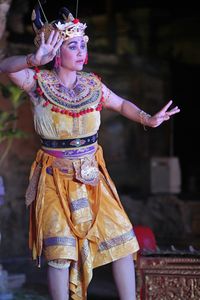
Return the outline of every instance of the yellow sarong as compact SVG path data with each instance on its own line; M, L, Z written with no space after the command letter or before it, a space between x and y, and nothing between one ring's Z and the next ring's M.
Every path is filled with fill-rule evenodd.
M47 261L64 259L70 262L70 270L69 283L72 300L84 300L87 296L87 289L92 277L93 268L106 264L133 253L134 259L139 248L132 225L123 208L114 184L109 175L106 168L101 147L96 144L89 144L87 149L85 148L88 137L96 135L99 129L101 121L100 111L105 100L102 89L102 83L93 73L77 72L77 84L70 93L62 85L54 72L47 70L41 70L36 75L40 92L39 97L36 92L30 93L33 105L34 125L37 134L42 138L52 140L83 140L84 144L77 147L59 149L50 147L51 151L71 152L78 153L76 160L73 156L61 159L46 153L48 149L44 148L46 152L39 150L31 168L30 181L26 194L26 203L30 208L30 219L29 244L33 254L33 259L39 259L43 253ZM93 150L89 151L90 145Z
M33 253L33 260L44 254L46 260L66 259L70 261L70 277L69 281L72 300L84 300L87 296L87 289L92 277L92 272L93 268L106 264L133 253L133 260L139 248L138 243L133 230L133 227L123 208L114 184L107 171L103 157L102 149L99 145L95 155L99 170L99 180L96 186L88 185L80 182L70 175L64 173L58 168L52 167L55 157L49 155L42 150L39 150L31 169L30 182L33 180L32 195L35 199L30 206L30 221L29 246ZM52 173L46 172L50 166Z
M36 259L44 253L46 260L63 259L71 260L70 271L70 287L72 299L86 299L88 286L92 278L92 269L116 260L129 254L133 254L133 260L139 248L132 226L122 206L114 184L111 179L107 171L103 157L102 150L99 145L95 156L100 172L97 186L86 185L61 172L58 168L52 168L52 174L47 173L48 167L52 167L55 157L51 156L39 149L36 159L33 164L31 170L30 183L33 178L34 173L39 171L38 181L35 182L36 192L34 191L36 199L31 205L30 212L30 225L29 244L33 254L33 259Z

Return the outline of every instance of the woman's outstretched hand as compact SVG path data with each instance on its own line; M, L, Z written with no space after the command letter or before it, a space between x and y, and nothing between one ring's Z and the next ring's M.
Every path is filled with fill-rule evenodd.
M46 42L45 40L43 31L41 34L41 43L37 51L34 56L34 63L37 65L44 65L48 63L53 60L56 55L57 50L59 49L62 44L63 40L64 39L59 39L59 35L58 31L52 31L47 40Z
M169 110L168 110L171 105L172 105L173 101L171 99L160 111L149 118L150 127L157 127L165 121L169 120L171 116L180 112L180 110L178 106L176 106L173 108Z

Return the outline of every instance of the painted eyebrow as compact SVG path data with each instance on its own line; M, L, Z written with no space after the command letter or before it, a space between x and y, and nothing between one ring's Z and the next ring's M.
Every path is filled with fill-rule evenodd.
M75 44L77 45L79 43L76 41L72 41L68 43L68 45ZM84 40L81 40L81 43L84 43Z
M77 44L77 41L72 41L68 43L68 45L75 44Z

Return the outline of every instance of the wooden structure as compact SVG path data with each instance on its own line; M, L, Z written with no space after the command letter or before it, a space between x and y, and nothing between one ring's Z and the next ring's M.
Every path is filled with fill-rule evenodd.
M169 299L178 300L200 300L200 253L188 253L180 254L176 253L166 254L161 254L141 255L138 260L137 265L137 300L171 300Z

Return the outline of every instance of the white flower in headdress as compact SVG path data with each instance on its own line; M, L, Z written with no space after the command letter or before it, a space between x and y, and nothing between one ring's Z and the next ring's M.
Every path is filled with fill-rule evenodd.
M61 31L65 30L66 29L68 25L65 23L66 24L62 24L60 21L56 24L55 24L57 28Z

